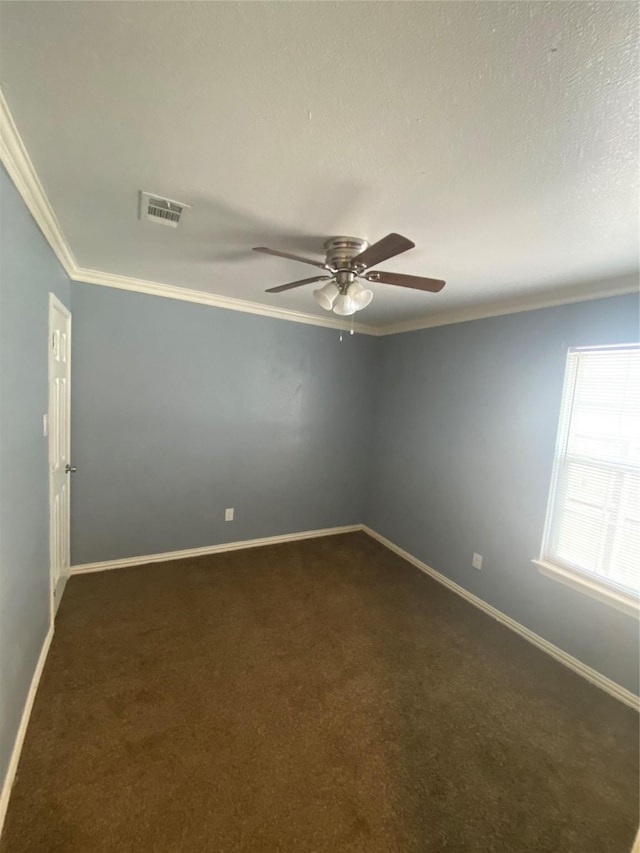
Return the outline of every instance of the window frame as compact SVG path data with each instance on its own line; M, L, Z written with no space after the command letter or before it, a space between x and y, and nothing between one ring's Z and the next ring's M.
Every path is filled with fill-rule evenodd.
M567 349L560 402L560 410L557 422L552 471L550 481L540 555L532 560L541 574L579 591L624 613L640 620L640 591L634 592L623 588L596 573L550 560L547 556L547 547L551 538L555 503L559 477L559 468L562 458L562 450L568 438L569 423L565 423L562 419L571 354L580 352L615 351L639 348L639 343L629 343L606 346L580 347L571 347ZM568 410L569 420L571 415L571 409Z

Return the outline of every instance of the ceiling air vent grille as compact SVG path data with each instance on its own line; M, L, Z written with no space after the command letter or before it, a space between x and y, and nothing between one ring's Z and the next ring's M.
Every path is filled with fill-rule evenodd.
M139 214L139 218L148 220L155 223L171 227L176 228L181 220L183 213L189 206L184 203L140 191Z

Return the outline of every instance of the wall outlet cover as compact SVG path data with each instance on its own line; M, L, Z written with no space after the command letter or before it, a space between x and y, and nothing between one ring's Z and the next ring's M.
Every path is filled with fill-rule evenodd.
M225 511L225 521L233 521L234 519L234 508L227 508Z
M483 558L480 554L473 552L472 565L475 569L481 570Z

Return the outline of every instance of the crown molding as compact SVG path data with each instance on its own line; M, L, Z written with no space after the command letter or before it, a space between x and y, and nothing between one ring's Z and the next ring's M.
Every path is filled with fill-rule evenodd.
M334 317L295 311L168 284L150 281L88 269L79 266L50 203L19 133L3 93L0 88L0 158L27 207L70 279L74 281L104 286L232 310L333 329L345 329L344 320ZM353 330L361 334L376 334L377 330L365 324L354 323Z
M544 292L526 297L519 297L486 303L471 307L448 311L418 319L377 327L376 335L384 336L470 321L559 306L609 297L638 293L640 289L640 278L638 273L594 282L589 282Z
M342 319L285 309L184 287L79 267L44 190L16 126L3 94L0 89L0 158L26 205L70 279L74 281L119 289L327 328L344 330L346 322ZM439 313L413 320L377 326L354 322L353 332L374 336L384 336L549 307L631 293L638 291L638 277L633 275L604 282L592 282L550 291L527 297L517 297Z
M345 329L344 321L332 318L285 309L219 295L213 293L114 274L81 268L76 268L70 278L75 281L114 288L232 310L333 329ZM354 332L362 334L377 334L377 329L363 324L353 323Z
M0 89L0 157L17 189L35 220L67 274L71 277L71 272L77 268L77 264L54 212L51 206L15 124L3 94Z

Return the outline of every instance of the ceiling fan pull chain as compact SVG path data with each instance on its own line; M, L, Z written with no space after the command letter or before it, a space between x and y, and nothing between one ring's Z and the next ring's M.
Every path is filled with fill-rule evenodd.
M350 335L353 336L354 334L354 315L351 315L350 330Z

